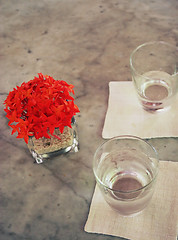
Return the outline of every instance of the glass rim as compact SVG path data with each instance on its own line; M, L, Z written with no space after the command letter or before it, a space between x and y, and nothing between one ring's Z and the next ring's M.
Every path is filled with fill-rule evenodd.
M178 47L175 46L167 42L163 41L149 41L151 42L146 42L142 44L141 44L134 49L130 55L130 64L131 70L135 72L137 75L142 76L142 74L141 74L137 71L133 65L133 59L134 55L137 51L143 47L150 45L156 44L165 45L169 46L169 47L173 48L178 51ZM174 76L172 77L176 76L178 73L178 72L175 72L175 73L170 76ZM148 78L149 80L149 77L145 77Z
M105 188L116 193L124 194L128 194L135 193L141 191L146 188L152 183L154 182L158 174L159 168L159 161L158 154L155 148L149 143L144 139L141 138L137 136L131 135L121 135L113 137L111 139L107 140L98 146L98 147L95 152L93 160L93 169L94 175L97 181ZM96 157L97 154L102 147L106 144L117 139L133 139L138 140L144 143L150 147L156 155L157 163L157 170L153 178L145 185L139 188L132 190L126 191L120 190L116 190L106 185L97 175L96 171L94 169L94 165Z

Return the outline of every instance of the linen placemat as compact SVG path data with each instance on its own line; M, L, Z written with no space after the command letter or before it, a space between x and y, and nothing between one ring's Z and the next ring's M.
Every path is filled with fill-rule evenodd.
M175 98L171 107L171 108L164 111L152 113L145 111L142 107L138 99L132 82L109 82L109 96L108 107L105 119L104 128L103 127L102 137L107 139L115 136L122 135L135 135L142 138L169 137L178 137L178 93Z
M178 233L178 167L178 163L169 161L160 161L160 169L157 180L156 185L155 191L152 199L148 206L140 213L133 217L126 217L119 215L116 211L112 210L109 206L105 201L97 186L96 187L91 204L89 213L87 221L85 227L85 231L92 233L97 233L122 237L133 240L175 240Z

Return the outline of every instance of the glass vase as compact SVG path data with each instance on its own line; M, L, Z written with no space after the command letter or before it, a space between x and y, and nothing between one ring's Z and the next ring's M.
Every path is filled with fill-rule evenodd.
M37 139L34 136L30 137L27 145L33 157L38 164L43 163L44 159L49 159L58 155L66 153L70 151L77 152L79 147L77 129L75 119L73 116L72 121L72 125L71 123L72 128L69 128L67 125L64 129L63 133L60 132L59 128L55 128L54 135L57 135L60 139L60 140L52 135L51 138L46 138L44 137Z

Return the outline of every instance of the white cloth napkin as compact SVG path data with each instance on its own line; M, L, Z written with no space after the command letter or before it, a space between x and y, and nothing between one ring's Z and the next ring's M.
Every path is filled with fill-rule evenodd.
M121 216L115 211L111 209L104 199L100 192L99 188L96 186L89 212L88 219L85 226L85 231L92 233L97 233L118 236L133 240L175 240L178 233L178 167L178 163L174 162L164 161L160 161L160 170L156 184L156 188L151 201L149 205L139 214L133 217L127 217Z
M164 111L152 113L145 111L142 107L138 99L132 82L109 82L109 96L108 107L107 111L103 130L102 135L103 138L109 138L120 135L135 135L142 138L169 137L178 137L178 93L175 98L170 109Z

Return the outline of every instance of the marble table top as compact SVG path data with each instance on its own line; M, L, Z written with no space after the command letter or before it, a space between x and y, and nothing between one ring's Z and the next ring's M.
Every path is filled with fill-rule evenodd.
M108 95L108 82L113 81L131 81L131 76L129 68L129 56L132 50L141 43L154 40L164 40L176 46L178 31L177 10L178 4L177 0L142 0L84 0L43 0L39 1L8 0L0 2L0 101L1 105L0 112L0 233L0 240L92 240L96 239L105 240L122 238L87 233L83 231L88 214L95 184L92 168L93 155L98 145L104 141L101 136L107 107ZM60 156L43 164L35 164L24 141L11 134L3 108L3 102L8 94L15 86L31 79L40 72L52 76L56 79L62 79L75 86L76 102L80 109L80 113L76 116L80 146L80 152ZM161 159L174 161L178 161L178 138L162 138L149 140L158 150Z

